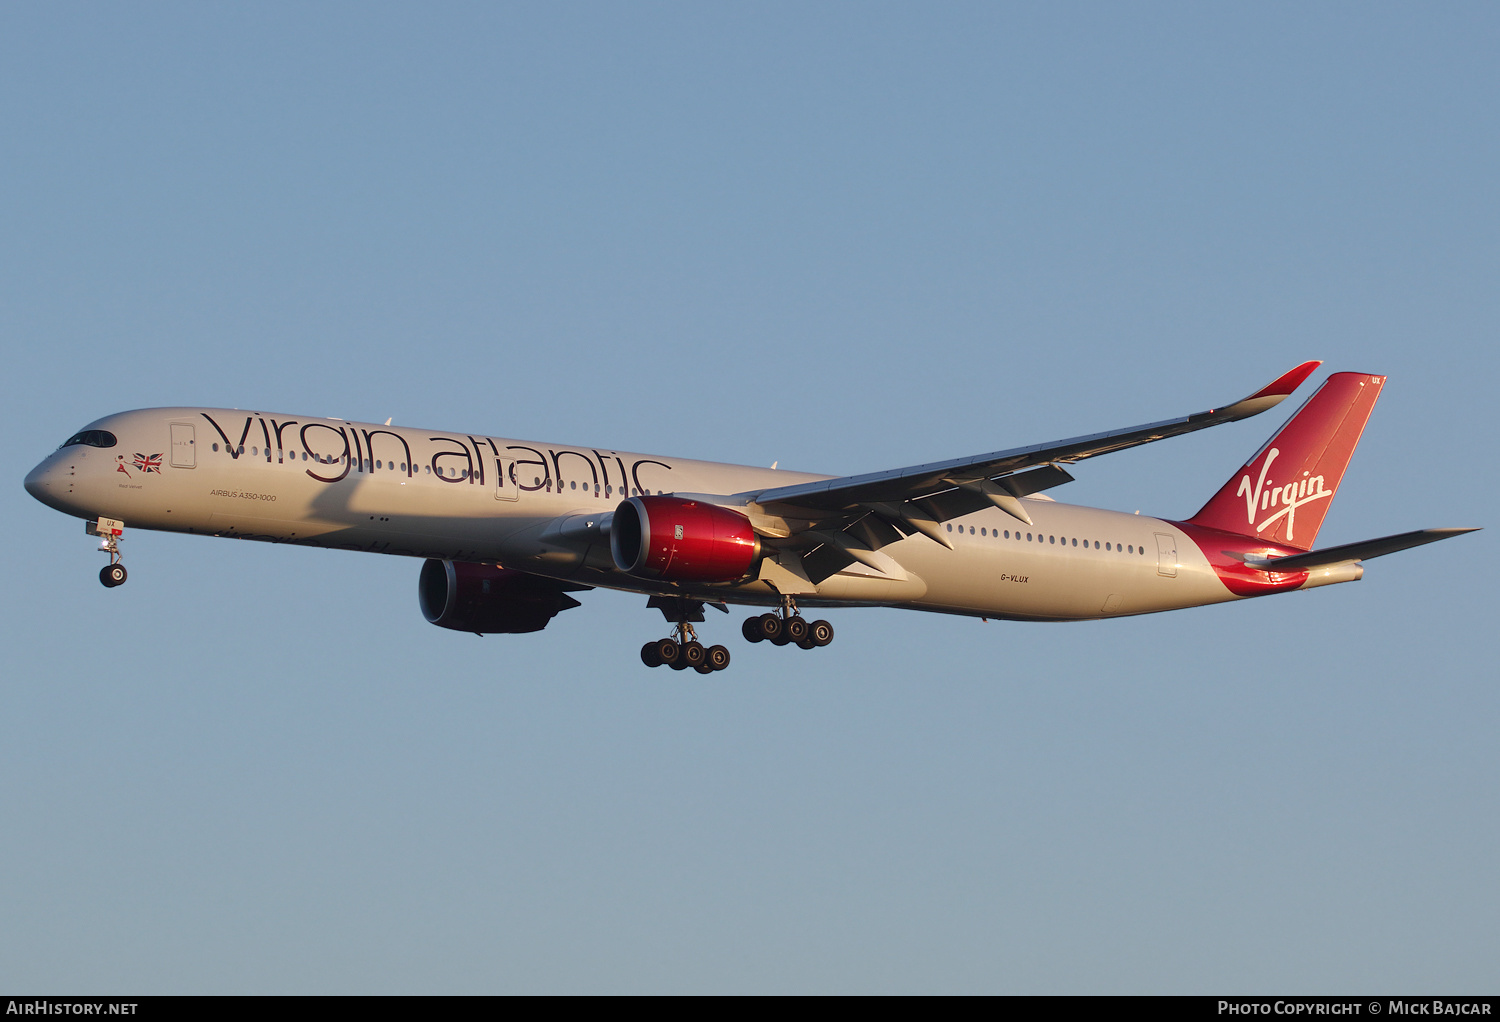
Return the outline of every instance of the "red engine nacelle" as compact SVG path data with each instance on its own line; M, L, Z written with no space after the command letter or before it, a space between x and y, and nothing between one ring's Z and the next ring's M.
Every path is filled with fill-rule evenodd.
M527 573L486 564L428 559L424 563L419 580L419 601L423 615L430 623L447 628L477 633L521 633L541 630L556 614L581 604L564 593L564 588L580 589Z
M747 576L760 554L760 543L747 517L739 512L697 500L655 495L628 498L615 509L610 530L611 553L618 569L636 576L686 582L726 582Z

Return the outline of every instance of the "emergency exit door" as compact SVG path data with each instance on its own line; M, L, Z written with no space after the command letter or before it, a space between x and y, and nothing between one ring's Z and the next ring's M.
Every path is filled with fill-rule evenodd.
M1167 577L1176 577L1178 570L1178 562L1175 537L1167 534L1155 533L1158 550L1158 574Z
M515 477L514 458L497 457L494 462L495 466L495 488L494 495L496 499L505 500L517 500L519 496L519 490Z
M195 468L195 434L194 425L187 423L171 423L170 465L175 468Z

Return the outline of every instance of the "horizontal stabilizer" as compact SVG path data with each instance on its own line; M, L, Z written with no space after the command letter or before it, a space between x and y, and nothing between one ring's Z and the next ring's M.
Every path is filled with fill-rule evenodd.
M1254 568L1280 572L1301 571L1344 562L1373 558L1478 530L1474 528L1436 528L1416 531L1323 549L1306 553L1274 558L1246 558L1245 563Z

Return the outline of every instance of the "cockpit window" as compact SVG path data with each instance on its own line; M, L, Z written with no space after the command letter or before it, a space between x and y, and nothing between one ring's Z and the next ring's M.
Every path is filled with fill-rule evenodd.
M102 430L85 430L68 439L59 449L77 445L83 445L102 448L116 447L117 439L112 433Z

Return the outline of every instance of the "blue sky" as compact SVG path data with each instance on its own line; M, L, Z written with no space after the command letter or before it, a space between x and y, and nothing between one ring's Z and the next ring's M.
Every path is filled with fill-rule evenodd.
M416 561L130 532L127 587L103 590L92 540L21 490L25 471L86 421L123 408L195 403L278 409L838 473L866 471L1149 421L1237 399L1306 357L1391 378L1319 538L1341 543L1430 525L1492 525L1500 259L1500 17L1492 5L736 5L29 5L0 10L0 342L3 348L4 677L0 706L0 988L49 991L232 992L1473 992L1495 988L1500 704L1491 654L1493 530L1372 562L1360 584L1154 617L1074 625L993 624L884 610L832 612L836 644L812 653L745 645L734 617L708 623L736 660L709 679L641 668L635 650L663 627L641 598L595 591L538 635L476 638L429 627L416 610ZM1059 500L1170 516L1190 515L1281 421L1275 414L1083 464Z

